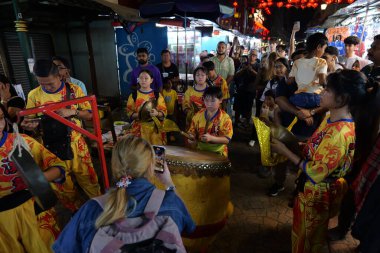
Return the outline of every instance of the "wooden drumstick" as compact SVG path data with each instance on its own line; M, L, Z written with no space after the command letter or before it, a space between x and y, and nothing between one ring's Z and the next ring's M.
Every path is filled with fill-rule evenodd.
M180 131L181 136L182 135L188 139L192 139L192 137L187 133L183 131Z

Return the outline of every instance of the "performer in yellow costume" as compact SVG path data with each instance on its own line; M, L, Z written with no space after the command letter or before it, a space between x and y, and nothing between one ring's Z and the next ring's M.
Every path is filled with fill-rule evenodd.
M166 141L166 133L161 130L167 111L164 99L163 99L162 95L156 92L149 87L153 81L153 77L152 73L148 70L142 70L139 75L139 90L133 92L129 97L127 103L127 114L133 122L131 128L127 133L130 133L136 136L141 137L146 140L151 144L159 145L163 145ZM152 101L155 107L150 110L149 114L153 121L144 122L139 117L140 110L147 101Z
M189 86L185 92L183 101L182 108L186 116L186 130L189 127L193 116L200 110L205 107L203 100L203 94L207 86L207 70L203 67L197 67L194 71L194 87Z
M83 196L80 196L78 190L72 180L72 176L74 176L79 185L90 199L101 194L97 175L94 169L88 147L82 135L75 131L71 131L71 147L73 154L73 159L69 160L65 160L67 171L66 181L60 188L61 194L58 196L64 205L72 211L76 211L84 202ZM57 66L51 60L38 60L34 67L34 71L40 86L32 90L28 95L27 108L31 108L56 102L60 102L67 99L67 93L70 93L70 99L78 98L84 96L82 91L79 86L70 83L67 87L65 83L61 82ZM81 120L92 120L92 115L90 103L86 102L76 105L72 105L71 108L65 108L55 111L60 115L67 118L72 116L72 120L79 126L81 126ZM37 123L25 118L21 126L28 130L32 130L37 127Z
M214 86L220 87L222 91L223 97L222 109L225 110L226 110L227 103L229 98L230 98L229 88L227 83L225 79L220 75L217 74L215 70L215 66L214 62L210 61L206 62L204 62L203 65L207 70L208 72L208 81Z
M28 190L26 185L20 176L13 162L7 158L14 145L15 134L7 132L4 114L5 108L0 104L0 157L1 161L0 170L0 252L9 252L18 253L37 252L41 253L52 252L51 247L53 243L57 238L60 231L55 220L55 212L53 208L36 215L35 212L34 201ZM26 135L22 135L30 149L35 161L44 172L44 174L48 181L58 180L57 185L64 180L66 164L50 152L34 139Z
M193 118L188 132L191 138L191 142L197 141L197 149L214 152L227 157L228 153L227 145L231 140L233 133L232 121L227 113L220 108L222 101L223 94L220 88L215 86L213 87L208 87L205 91L203 97L205 102L206 108L198 112Z
M330 111L330 116L325 120L308 141L303 151L303 157L299 157L291 151L282 143L273 138L271 146L273 151L287 157L300 168L301 175L298 179L298 194L294 203L293 214L292 247L293 253L321 253L327 250L327 232L329 219L337 214L342 198L348 186L343 178L350 169L352 165L355 147L356 143L360 143L364 133L359 132L355 135L355 128L361 129L366 119L362 120L359 116L367 102L371 101L370 89L366 89L366 81L364 76L354 70L345 70L338 73L333 73L329 75L326 89L322 92L320 105Z

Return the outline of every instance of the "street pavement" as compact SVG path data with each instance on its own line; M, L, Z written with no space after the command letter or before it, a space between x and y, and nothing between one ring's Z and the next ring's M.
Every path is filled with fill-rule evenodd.
M285 191L279 193L278 197L269 197L267 194L268 189L274 182L271 177L265 179L258 177L257 173L260 165L260 156L257 142L253 148L248 146L249 138L250 134L248 129L234 129L234 137L229 147L229 157L232 163L233 168L231 176L231 200L234 206L234 213L229 219L225 228L219 233L214 241L210 246L208 252L211 253L279 253L291 252L291 241L292 209L288 207L288 201L294 187L295 171L290 171L287 178ZM349 235L346 239L338 242L330 243L328 252L333 253L354 253L358 243ZM330 221L330 227L336 226L336 218Z

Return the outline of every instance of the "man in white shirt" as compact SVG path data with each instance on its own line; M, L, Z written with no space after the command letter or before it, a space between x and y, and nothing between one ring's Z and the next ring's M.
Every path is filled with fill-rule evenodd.
M345 51L346 55L342 58L340 63L347 69L352 69L352 65L357 61L359 61L360 67L360 69L364 68L364 67L372 62L356 55L355 52L356 47L360 44L360 39L356 36L348 36L344 41L345 47Z

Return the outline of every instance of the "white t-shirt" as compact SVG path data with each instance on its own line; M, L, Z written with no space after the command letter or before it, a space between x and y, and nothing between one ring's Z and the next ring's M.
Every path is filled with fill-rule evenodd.
M302 58L295 61L291 70L289 77L294 77L298 87L297 91L294 93L314 93L318 94L322 91L322 87L319 83L319 74L327 74L327 63L323 58L314 57L309 59L305 58Z
M371 61L367 60L356 55L352 56L354 57L348 57L348 59L345 55L341 60L341 64L345 66L346 69L352 69L352 65L358 60L360 65L360 69L364 68L367 65L372 63Z

